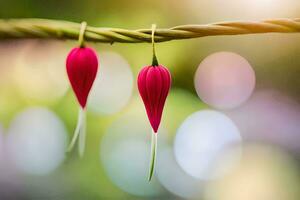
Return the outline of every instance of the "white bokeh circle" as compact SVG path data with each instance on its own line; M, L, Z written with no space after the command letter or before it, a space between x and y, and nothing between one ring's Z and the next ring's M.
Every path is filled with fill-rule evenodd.
M67 141L67 133L63 123L53 112L43 108L30 108L18 114L12 122L9 128L7 138L6 147L10 156L10 158L17 169L25 173L36 175L44 175L49 173L56 169L61 164L65 157L65 152Z
M203 182L185 173L177 163L174 156L174 152L170 146L164 148L159 152L156 167L157 176L160 182L168 191L177 196L184 198L194 198L200 195L202 191L203 186Z
M241 56L237 54L229 52L219 52L210 55L203 60L198 67L195 76L194 83L196 91L199 97L206 103L213 107L220 109L229 109L234 108L239 106L249 98L253 91L255 87L255 73L251 66L247 60Z
M175 157L178 163L186 173L196 178L203 180L208 180L217 178L225 174L230 168L233 165L239 160L241 153L241 149L235 152L234 157L232 157L231 162L226 164L226 169L221 169L217 172L213 170L217 161L229 151L231 145L239 145L241 142L241 137L239 131L232 121L225 115L219 112L210 110L197 111L191 115L182 123L177 132L174 144L174 149Z
M112 52L102 52L99 57L99 67L97 76L92 88L91 92L89 96L88 108L97 113L104 114L112 114L117 112L121 110L125 106L126 106L132 94L133 84L133 75L130 67L127 61L123 57L116 53Z

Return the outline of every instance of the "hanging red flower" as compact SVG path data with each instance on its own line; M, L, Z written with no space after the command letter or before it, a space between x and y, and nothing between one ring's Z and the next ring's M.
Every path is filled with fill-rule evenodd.
M80 106L78 121L73 138L69 147L70 151L73 147L79 135L79 153L81 157L84 153L85 139L85 110L89 93L97 74L98 66L98 61L97 56L94 50L90 48L84 47L79 47L71 50L67 58L66 64L66 68L70 83Z
M96 77L97 72L98 68L98 61L97 56L93 49L85 47L83 48L77 47L79 48L76 48L72 49L67 58L66 67L68 76L73 90L81 107L84 109L86 105L87 99L91 88Z
M143 68L140 72L138 76L138 87L140 95L141 96L145 106L148 118L153 129L154 133L157 133L160 123L164 106L171 84L171 76L169 70L161 65L156 66L147 66Z
M152 46L153 54L152 65L144 67L140 72L137 79L138 89L141 97L144 103L148 118L152 127L153 132L152 136L151 149L151 154L148 180L151 181L154 171L156 157L157 145L157 135L158 129L160 124L164 106L167 97L171 86L171 75L168 69L163 66L158 64L158 61L155 53L155 49L154 34L156 26L154 23L152 26Z

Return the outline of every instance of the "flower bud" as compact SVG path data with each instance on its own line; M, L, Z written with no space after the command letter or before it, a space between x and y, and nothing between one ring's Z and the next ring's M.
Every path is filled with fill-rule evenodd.
M156 66L147 66L143 68L140 72L138 76L138 89L144 103L149 120L154 132L157 133L160 123L164 106L171 84L171 75L168 69L161 65Z
M73 90L81 107L85 108L87 100L89 93L97 74L98 66L98 61L97 56L93 49L85 47L81 48L76 48L72 49L67 58L66 65L67 73Z

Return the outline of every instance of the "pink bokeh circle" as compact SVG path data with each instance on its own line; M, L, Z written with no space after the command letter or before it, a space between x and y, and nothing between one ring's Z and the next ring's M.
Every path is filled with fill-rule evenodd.
M253 69L247 60L241 56L237 54L229 52L217 52L206 57L199 65L195 75L194 83L196 91L199 97L206 103L211 106L215 108L222 109L231 109L239 106L248 99L251 95L255 87L255 73Z

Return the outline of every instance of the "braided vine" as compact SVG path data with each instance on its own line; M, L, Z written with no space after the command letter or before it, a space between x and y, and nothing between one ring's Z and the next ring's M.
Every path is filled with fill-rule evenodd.
M192 24L188 25L183 25L170 28L159 28L155 30L155 42L164 42L174 40L178 40L203 37L207 36L228 35L253 34L264 33L293 33L300 32L300 19L279 18L260 21L238 21L214 23L203 25ZM39 19L0 19L0 39L34 38L46 38L78 40L81 24L73 22L59 20ZM118 28L111 28L87 26L85 33L85 40L89 41L105 43L136 43L151 42L151 29L146 29L130 30Z

